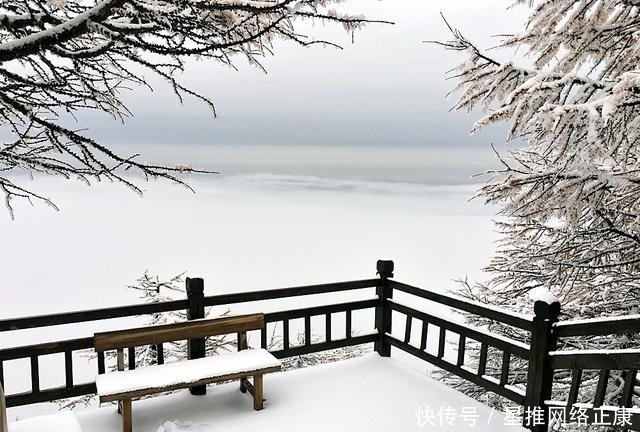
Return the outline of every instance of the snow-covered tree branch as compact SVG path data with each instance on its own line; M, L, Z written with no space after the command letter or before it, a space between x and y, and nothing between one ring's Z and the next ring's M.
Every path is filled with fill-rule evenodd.
M140 162L137 155L121 155L95 140L82 129L69 126L80 112L91 110L103 112L121 121L130 114L121 97L122 92L136 85L150 86L145 78L134 71L144 70L165 80L181 102L184 97L195 98L209 107L215 117L215 108L211 97L183 85L175 77L185 69L185 61L191 57L231 65L236 56L242 56L260 68L260 57L273 54L273 39L280 38L304 45L333 43L308 38L296 32L294 24L302 19L341 24L348 31L354 31L370 21L361 16L351 16L336 12L331 6L341 0L76 0L8 0L0 3L0 124L10 137L0 148L0 189L5 195L7 208L12 213L11 199L18 198L41 200L53 205L51 201L16 181L12 174L21 172L76 177L86 181L104 179L121 182L140 193L139 187L121 174L129 168L148 178L163 178L182 183L178 175L182 171L201 172L185 166L158 166Z
M502 237L498 250L487 269L492 276L488 283L465 286L464 294L474 299L532 311L526 293L540 288L549 290L561 300L565 318L606 316L638 312L640 304L640 158L640 19L640 4L627 0L540 0L527 2L531 12L525 31L506 37L497 49L518 49L519 61L498 61L496 50L484 51L452 26L452 40L440 43L447 48L465 54L468 59L454 71L459 95L455 110L484 109L485 115L474 125L474 131L492 123L509 122L509 139L522 141L523 145L509 155L500 157L502 168L491 172L494 178L481 188L478 195L488 202L500 206L502 218L498 224ZM592 347L627 347L638 344L632 334L618 337L566 342Z

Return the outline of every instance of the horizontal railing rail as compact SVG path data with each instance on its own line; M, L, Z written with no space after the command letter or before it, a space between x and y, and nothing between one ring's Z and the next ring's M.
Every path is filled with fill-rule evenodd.
M30 345L4 349L0 350L0 362L24 358L28 358L34 356L40 356L86 349L93 348L93 337L85 337L87 338L82 338Z
M640 333L640 315L631 315L633 316L615 317L599 318L583 320L565 321L558 322L556 325L556 333L558 337L595 336L603 336L615 334L630 333Z
M389 280L390 286L395 290L411 294L424 299L432 301L466 312L504 323L521 329L530 331L532 328L532 316L528 316L511 312L505 312L488 306L484 304L453 296L426 290L399 282L394 280Z
M556 351L550 353L551 365L552 369L594 369L615 370L636 369L640 368L640 350L636 349L620 349L616 350L586 350Z
M164 302L140 304L97 309L82 311L64 312L55 314L41 315L29 317L23 317L0 320L0 332L12 331L62 325L129 317L182 310L188 308L188 300L176 300Z
M0 320L0 332L78 323L161 313L187 309L189 304L187 299L162 302L121 306L81 311L66 312L28 317L23 317ZM274 289L217 295L204 297L204 306L217 306L293 297L312 295L369 288L374 288L380 284L380 279L361 280Z
M217 306L259 301L323 294L339 292L343 292L369 288L374 288L380 285L381 280L377 278L375 279L369 279L343 282L285 288L257 291L251 291L239 293L217 295L204 297L204 306Z

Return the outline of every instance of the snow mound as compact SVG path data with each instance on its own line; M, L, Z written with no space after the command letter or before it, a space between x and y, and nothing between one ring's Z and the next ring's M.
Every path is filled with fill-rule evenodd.
M544 302L548 304L551 304L559 302L559 299L554 295L547 289L543 287L539 287L532 289L529 293L529 298L535 302L540 301Z
M175 420L173 421L165 421L157 430L157 432L177 432L181 431L192 430L193 423L189 422L183 422Z

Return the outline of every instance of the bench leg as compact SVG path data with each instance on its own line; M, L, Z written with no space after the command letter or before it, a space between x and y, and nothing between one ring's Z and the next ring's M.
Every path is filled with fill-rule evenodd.
M121 404L122 410L121 415L122 413L122 432L132 432L132 399L123 399Z
M241 378L240 381L240 390L242 393L246 393L247 391L245 384L246 378Z
M254 385L254 410L263 410L263 375L256 375L253 377Z

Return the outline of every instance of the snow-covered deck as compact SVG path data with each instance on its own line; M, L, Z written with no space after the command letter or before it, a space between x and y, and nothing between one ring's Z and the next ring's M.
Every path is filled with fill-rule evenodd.
M430 378L395 359L383 358L374 353L360 358L265 376L265 410L253 411L251 397L241 393L237 382L209 387L207 396L193 397L186 391L134 402L133 406L134 432L158 432L181 431L189 432L274 431L314 432L357 431L378 432L399 431L472 430L476 432L523 431L522 427L506 425L503 415ZM120 418L114 405L80 412L77 416L85 432L120 432ZM446 424L445 410L450 408L449 412L454 424ZM477 416L475 426L471 425L473 415Z

